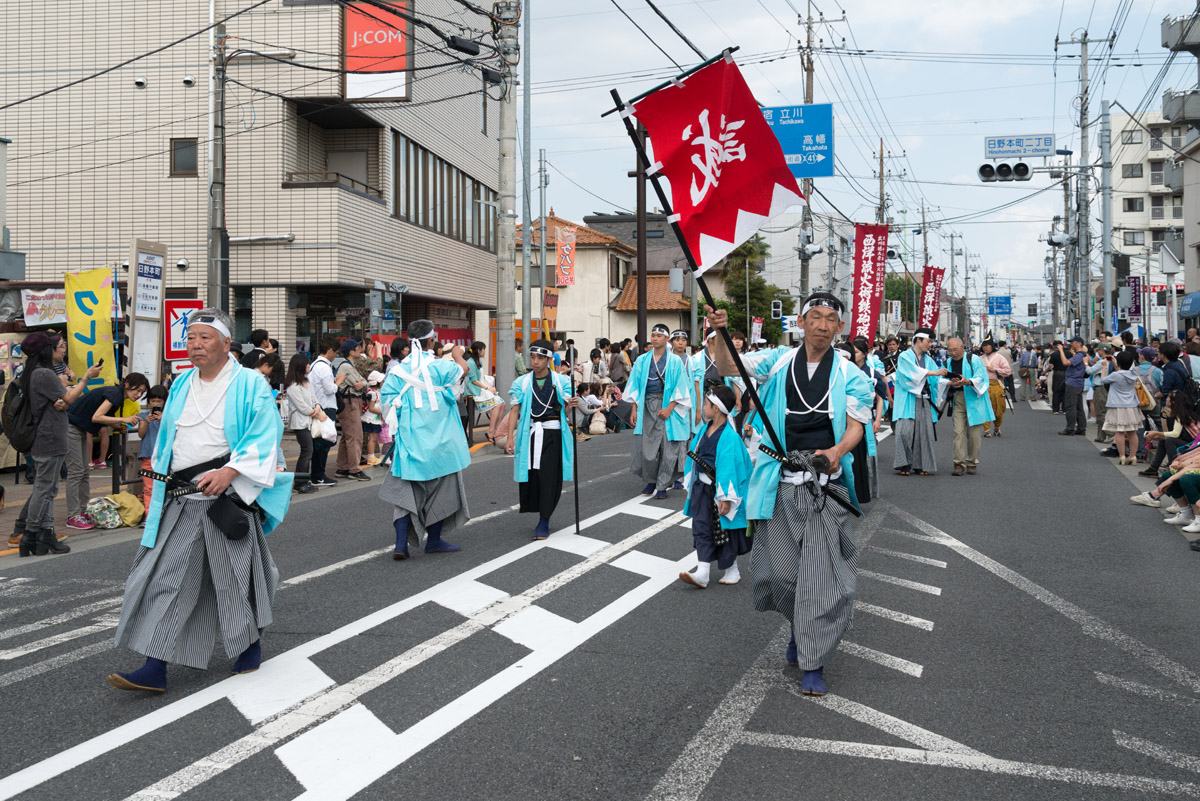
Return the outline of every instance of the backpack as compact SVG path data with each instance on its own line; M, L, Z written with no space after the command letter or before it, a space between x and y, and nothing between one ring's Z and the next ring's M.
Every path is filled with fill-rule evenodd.
M1135 378L1135 389L1140 409L1143 411L1152 411L1155 407L1155 401L1148 391L1141 377Z
M32 404L21 385L21 381L13 380L5 392L2 407L0 407L0 422L3 426L3 430L13 448L20 453L29 453L35 441L37 423L32 414Z

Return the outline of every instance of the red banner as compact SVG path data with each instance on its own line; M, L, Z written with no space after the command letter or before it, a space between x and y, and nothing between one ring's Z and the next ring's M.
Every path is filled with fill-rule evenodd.
M698 264L697 274L709 269L751 236L771 218L805 201L785 160L779 141L766 121L736 64L730 59L721 59L663 87L634 103L634 114L647 130L654 151L651 173L665 176L670 185L672 206L688 247Z
M850 334L852 338L861 336L874 343L879 317L880 304L883 294L887 249L888 225L855 224L854 294Z
M935 330L940 314L940 294L946 268L941 268L925 265L923 269L923 278L918 327L925 327Z
M556 227L556 286L570 286L575 284L576 227Z

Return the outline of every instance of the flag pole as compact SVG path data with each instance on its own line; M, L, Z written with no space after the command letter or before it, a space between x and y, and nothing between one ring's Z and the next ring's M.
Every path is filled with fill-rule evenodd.
M707 305L716 310L716 303L702 276L697 274L699 267L677 220L672 219L675 215L657 174L650 174L651 163L631 119L631 107L627 106L615 88L609 91L622 118L627 131L641 161L642 168L648 175L664 213L674 232ZM734 345L727 327L719 327L720 334L733 358L739 374L745 384L753 405L761 411L760 418L779 458L786 462L787 452L764 409L747 369ZM728 50L720 56L709 61L706 65L727 56L732 51Z
M577 421L576 417L578 401L575 379L575 371L578 352L577 350L570 366L571 384L571 395L577 405L571 409L571 436L573 437L572 458L575 523L576 535L579 536L581 531L580 518L579 493L578 452L579 446Z

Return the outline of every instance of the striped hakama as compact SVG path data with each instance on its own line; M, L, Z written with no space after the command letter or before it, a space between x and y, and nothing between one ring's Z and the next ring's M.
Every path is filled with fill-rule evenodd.
M818 492L814 498L812 485L796 485L780 482L772 518L757 522L751 556L751 570L755 608L760 611L775 610L791 620L801 670L814 670L827 664L844 634L851 626L856 585L857 553L850 526L849 512L835 501Z
M227 539L206 514L211 498L186 496L165 505L155 548L140 547L126 584L120 619L116 633L116 645L165 662L201 669L206 669L219 635L225 654L233 659L259 638L261 631L272 624L272 603L280 579L257 515L246 513L251 520L250 534L237 541Z
M913 470L935 473L937 468L934 446L934 433L931 408L929 398L922 396L915 400L914 419L902 419L894 421L895 441L894 452L894 469L909 467Z
M409 540L421 546L426 539L428 526L443 520L442 536L466 524L470 518L465 487L461 472L456 472L435 479L416 481L410 481L387 473L379 493L380 499L394 506L393 521L410 515Z
M663 407L663 394L647 394L639 410L639 416L642 422L642 434L634 434L631 467L631 472L648 482L654 482L657 490L664 491L670 489L674 482L682 479L687 447L686 441L671 441L667 438L666 421L658 416Z

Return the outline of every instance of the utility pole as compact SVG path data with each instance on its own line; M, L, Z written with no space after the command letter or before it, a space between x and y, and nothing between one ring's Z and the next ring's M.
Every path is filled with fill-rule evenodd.
M951 320L950 330L952 334L957 334L958 328L954 320L954 302L955 280L955 241L956 235L952 231L949 235L950 239L950 279L949 292L950 298Z
M1077 243L1078 252L1077 267L1079 274L1078 335L1086 337L1092 324L1089 318L1088 308L1090 292L1090 166L1088 145L1089 127L1088 38L1086 30L1082 36L1081 49L1080 165L1077 201L1079 212Z
M884 172L883 138L880 139L879 160L879 203L877 209L877 223L882 225L885 221L885 195Z
M226 38L224 24L210 29L209 161L209 176L210 180L208 212L207 267L206 305L228 311L228 268L229 248L226 224L225 147L225 108L226 60L224 51ZM215 3L210 1L210 22L215 22Z
M520 332L524 351L527 352L531 342L532 287L531 252L531 147L532 143L531 122L531 66L530 62L531 12L529 0L525 0L526 7L522 10L524 43L522 62L523 130L522 166L523 171L522 192L522 244L523 258Z
M811 255L806 246L813 241L812 232L812 218L810 206L812 195L812 179L806 178L803 182L803 192L806 202L802 209L802 247L799 255L801 260L800 289L802 297L807 297L810 291L810 269ZM813 61L813 32L812 1L808 0L807 8L805 70L805 105L813 103L814 66ZM750 326L749 310L747 308L747 330Z
M542 271L542 323L544 328L546 323L545 304L545 289L553 284L552 276L556 274L553 266L547 263L547 246L546 239L547 233L546 216L547 212L546 195L546 189L548 185L548 173L546 165L545 149L539 149L539 192L540 198L539 229L539 265Z
M1111 243L1112 225L1111 122L1110 124L1109 101L1103 100L1101 104L1101 132L1100 136L1101 156L1101 201L1102 223L1102 265L1103 287L1102 319L1101 330L1107 330L1111 324L1113 305L1112 247Z
M493 5L494 14L501 22L497 36L502 63L504 94L499 111L499 159L498 182L499 222L497 256L497 332L495 357L497 390L502 397L506 395L514 378L515 360L514 318L515 314L515 222L516 139L515 66L520 55L517 22L521 9L519 0L498 0Z

